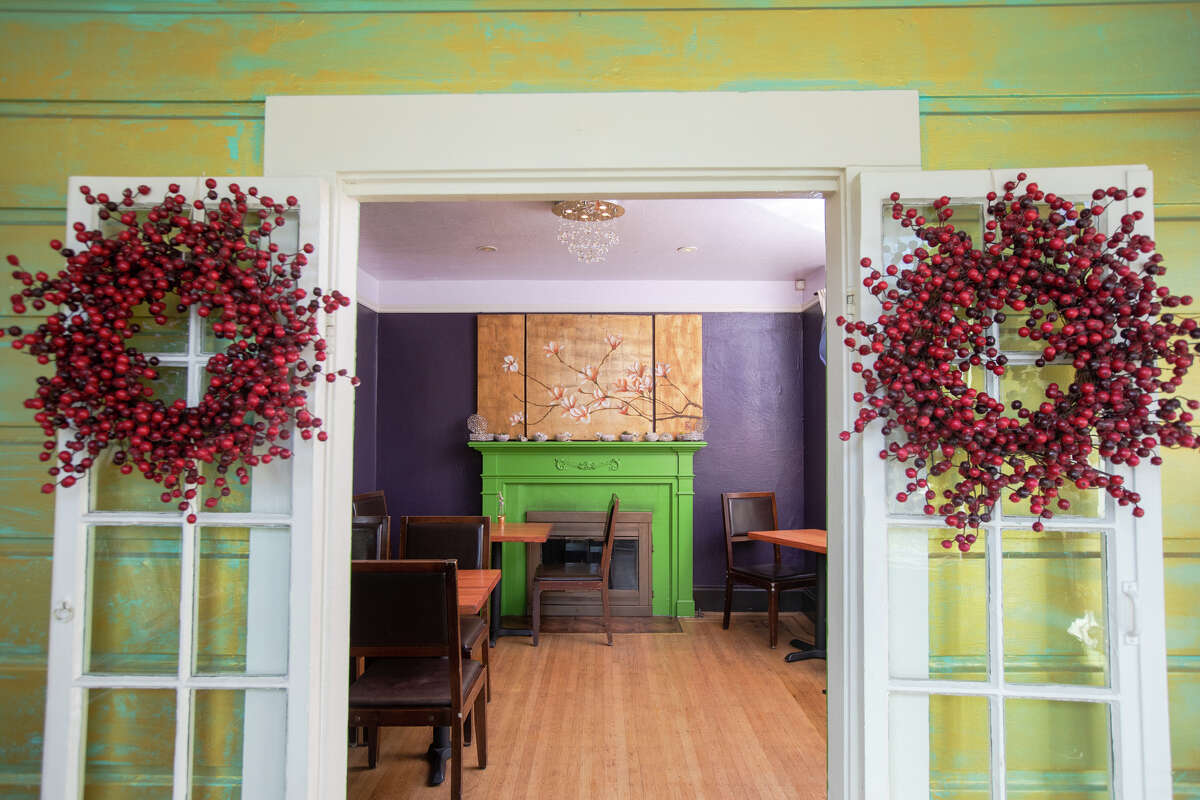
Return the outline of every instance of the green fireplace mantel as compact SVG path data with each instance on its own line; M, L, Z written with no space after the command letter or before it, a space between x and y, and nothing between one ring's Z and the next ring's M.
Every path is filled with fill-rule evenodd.
M497 492L504 495L506 519L523 522L528 511L605 511L612 493L619 495L622 511L652 512L652 611L655 616L695 616L693 589L693 454L707 444L703 442L508 442L472 442L468 445L482 454L482 512L494 518L497 512ZM525 610L525 554L522 545L504 544L502 613L523 614Z

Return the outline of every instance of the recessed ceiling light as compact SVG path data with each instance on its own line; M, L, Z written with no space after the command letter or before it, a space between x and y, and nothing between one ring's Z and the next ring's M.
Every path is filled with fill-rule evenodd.
M700 249L696 246L687 245L689 246L681 246L676 248L676 253L686 254L695 253Z
M498 247L494 245L488 244L484 244L476 247L477 251L485 253L493 253L498 251Z

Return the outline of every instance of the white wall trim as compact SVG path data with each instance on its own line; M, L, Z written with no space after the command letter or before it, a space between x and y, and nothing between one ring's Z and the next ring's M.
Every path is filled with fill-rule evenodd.
M358 203L430 199L513 198L537 199L608 194L621 197L712 196L736 197L825 192L827 268L830 316L846 312L845 295L856 284L857 268L851 263L857 234L848 188L862 165L882 170L920 167L919 102L915 92L648 93L553 95L434 95L366 97L269 97L266 103L264 162L267 175L305 174L328 178L332 184L334 274L357 262ZM828 363L830 505L829 509L828 782L830 800L860 800L864 797L862 653L863 649L860 450L841 447L835 436L848 413L849 359L845 351ZM315 632L326 644L318 674L326 691L318 695L321 735L308 753L320 774L323 800L345 797L345 637L334 630L348 615L348 576L340 543L329 548L323 570L324 631ZM342 468L316 526L331 536L346 526L349 470ZM353 423L352 402L331 410L327 422L335 439ZM339 342L337 363L352 363L353 334Z
M377 311L389 313L451 312L486 313L705 312L799 312L811 294L795 290L793 281L590 281L574 280L552 281L426 281L381 281L373 303L366 301L366 293L360 291L360 301Z

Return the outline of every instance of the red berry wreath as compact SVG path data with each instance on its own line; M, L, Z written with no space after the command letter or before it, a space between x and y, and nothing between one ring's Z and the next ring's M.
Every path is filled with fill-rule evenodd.
M207 483L201 464L215 464L212 496L204 501L209 509L230 492L228 470L243 484L249 481L248 467L292 456L286 443L295 427L303 439L326 440L321 421L308 410L306 390L322 374L327 344L318 331L318 311L330 313L350 303L342 293L313 290L311 299L299 283L312 244L287 254L271 241L271 231L285 224L284 211L298 202L291 196L283 203L230 183L230 197L218 197L216 180L208 179L206 198L189 203L173 183L167 195L140 219L133 209L137 197L151 193L148 186L125 190L119 200L80 187L89 204L97 204L100 219L120 222L119 233L109 236L76 222L77 249L50 242L65 258L65 268L53 276L16 270L12 275L26 287L10 298L15 313L58 307L34 328L8 327L12 348L26 351L41 364L54 363L54 375L39 377L35 396L24 402L47 437L40 460L55 462L43 492L73 485L111 447L113 464L124 474L136 471L163 486L162 501L193 509L198 487ZM160 398L159 362L127 344L141 330L133 311L144 304L158 327L168 324L168 296L177 295L176 311L184 315L191 309L210 322L213 335L230 343L206 362L209 386L194 408L180 398L169 403ZM73 429L62 451L57 449L56 434ZM327 382L347 373L324 371Z
M1135 232L1140 210L1122 216L1119 231L1109 235L1095 227L1109 202L1127 199L1125 189L1096 189L1091 204L1075 204L1029 183L1017 194L1026 176L1005 184L1003 196L990 193L982 245L953 225L949 197L933 202L938 220L932 225L892 193L892 216L926 243L881 272L863 258L864 284L882 303L883 312L875 322L836 320L847 334L843 344L874 362L851 364L866 384L852 399L862 405L852 430L860 433L878 417L891 440L879 457L906 463L907 484L897 500L924 495L923 512L962 532L941 544L968 552L980 528L1006 493L1011 502L1027 503L1038 532L1055 512L1071 508L1061 489L1069 483L1080 489L1100 488L1141 517L1140 496L1098 459L1136 467L1144 458L1160 465L1158 446L1200 448L1191 413L1200 402L1174 396L1194 358L1189 341L1200 339L1196 320L1172 310L1192 303L1157 282L1166 271L1151 239ZM1008 359L999 351L994 331L1013 311L1026 317L1017 334L1044 346L1034 365L1070 364L1076 379L1065 387L1050 382L1038 407L1025 407L1018 399L1006 404L968 385L967 374L974 366L1003 376ZM937 495L928 478L957 471L957 482Z

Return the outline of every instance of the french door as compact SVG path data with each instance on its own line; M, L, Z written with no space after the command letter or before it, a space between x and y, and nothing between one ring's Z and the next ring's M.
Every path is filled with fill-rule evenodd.
M313 535L322 513L318 445L293 437L294 456L252 468L248 485L239 485L212 510L203 505L216 474L211 472L192 510L160 502L161 485L117 471L108 452L74 488L57 490L48 686L42 798L212 798L298 798L313 795L309 755L316 732L311 697L320 636L310 635L316 614L311 587L320 586L321 538ZM227 345L195 311L177 312L162 326L148 319L130 344L160 359L158 396L196 404L206 386L206 361ZM257 187L263 195L295 195L300 200L270 237L282 252L293 253L305 242L317 247L302 284L324 286L326 224L321 185L316 179L221 179L217 193L226 197L228 182ZM119 198L124 187L148 184L147 206L161 200L171 183L178 183L189 200L204 197L201 179L72 178L69 191L68 247L75 242L70 223L82 222L90 229L111 224L100 220L78 191L81 184ZM322 417L331 391L322 380L309 397Z
M1056 515L1039 534L1031 530L1028 510L1004 500L968 554L940 546L948 531L921 513L922 498L899 502L895 495L905 491L904 465L882 461L875 455L887 445L875 425L862 440L863 487L882 487L862 493L863 549L864 797L900 800L935 798L1018 800L1077 798L1165 798L1170 796L1160 501L1157 469L1147 464L1124 474L1142 496L1146 514L1138 520L1102 492L1073 492L1070 514ZM895 264L917 241L891 217L890 192L898 191L906 205L929 205L942 194L952 197L953 222L980 243L986 195L1016 177L1014 171L864 173L860 177L860 253L877 265ZM1035 366L1038 345L1015 334L1025 319L1014 313L992 332L1009 361L1005 376L970 374L974 386L1004 400L1041 400L1046 382L1071 383L1071 365ZM1046 191L1086 201L1095 187L1152 187L1152 175L1143 167L1024 170ZM1126 211L1142 210L1139 230L1153 234L1152 190L1143 198L1111 203L1101 223L1111 232ZM877 299L859 287L863 320L881 313Z

